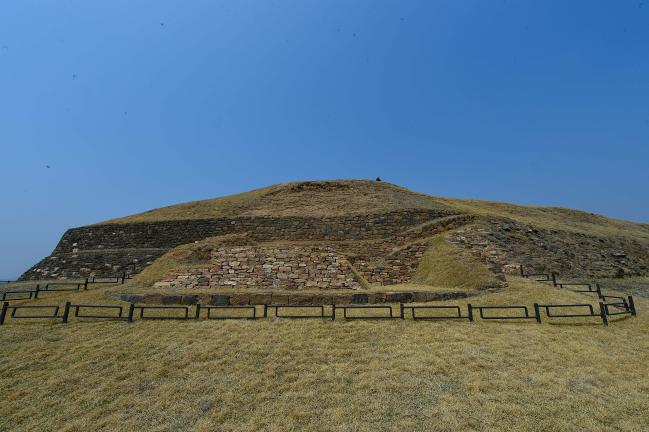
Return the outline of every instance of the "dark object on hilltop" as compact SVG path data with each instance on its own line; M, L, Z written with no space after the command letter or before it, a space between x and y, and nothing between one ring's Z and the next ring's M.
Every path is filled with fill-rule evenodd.
M375 180L375 181L380 182L382 181L380 177L377 177Z

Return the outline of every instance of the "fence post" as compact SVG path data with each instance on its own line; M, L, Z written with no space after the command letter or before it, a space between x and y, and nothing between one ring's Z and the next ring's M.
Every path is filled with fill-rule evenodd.
M557 285L556 279L556 275L553 271L553 273L551 273L552 281L554 287L558 286Z
M87 290L88 289L88 285L89 281L88 282L88 277L86 277L84 283L84 290Z
M2 307L0 310L0 325L3 325L9 306L9 302L4 302Z
M38 295L40 290L40 284L37 284L35 289L34 292L34 299L38 299Z
M541 319L540 308L538 303L534 303L534 307L535 315L537 323L541 324Z
M600 283L596 283L596 291L598 295L599 298L602 298L602 293L601 288L599 284Z
M519 267L521 277L525 277L524 269L522 263Z
M473 309L471 304L470 303L467 305L468 311L468 318L470 322L473 322Z
M607 326L608 326L608 319L606 314L606 310L603 302L599 302L600 311L600 315L604 324Z
M266 318L267 318L267 314L268 306L267 304L262 305L264 306L263 311L263 317Z
M632 316L636 316L636 310L633 298L632 296L628 296L628 302L629 310Z
M403 320L404 318L404 307L403 303L400 303L400 319Z
M132 323L133 321L133 317L135 306L135 304L134 303L130 303L128 315L127 322Z
M201 306L199 302L197 305L196 303L196 310L195 319L199 319L200 317Z
M62 318L62 322L65 324L68 323L69 312L70 310L71 302L67 301L65 304L64 310Z
M125 282L126 276L126 272L124 272L123 271L122 276L121 280L122 278L121 284L124 284Z

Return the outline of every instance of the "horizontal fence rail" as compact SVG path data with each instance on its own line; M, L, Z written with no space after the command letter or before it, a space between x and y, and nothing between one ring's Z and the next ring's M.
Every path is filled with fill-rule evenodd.
M401 304L401 318L404 319L404 310L410 310L412 319L415 320L434 320L457 319L469 319L468 315L462 315L461 306L431 306L427 305L423 306L414 306ZM453 315L443 314L426 314L417 316L415 311L420 311L424 312L429 311L437 312L452 311Z
M196 319L199 319L201 310L207 310L206 318L209 319L223 320L228 319L257 319L257 310L256 306L248 305L217 306L203 306L199 304L196 307ZM238 311L243 310L252 311L252 315L219 315L213 316L211 311Z
M74 283L59 282L55 283L47 283L44 287L39 289L39 291L56 291L60 292L69 291L80 291L85 284L83 283Z
M412 320L431 320L464 319L472 322L477 319L486 320L535 320L541 324L543 313L546 319L577 318L599 317L608 326L608 316L625 315L637 316L633 297L606 296L617 301L599 302L599 311L594 304L586 303L563 304L533 303L534 314L530 313L530 308L526 305L442 305L438 306L426 305L407 305L399 302L399 316L395 315L393 305L331 305L331 315L326 314L327 305L288 305L284 304L264 305L233 305L229 306L195 305L195 313L190 316L190 306L152 305L138 305L131 303L128 307L128 314L124 317L127 306L121 305L108 305L74 304L67 302L63 305L11 305L6 300L0 309L0 326L8 319L61 319L63 323L67 323L70 317L70 310L75 318L84 319L109 319L134 321L138 309L138 319L184 320L205 318L216 320L269 318L268 310L273 309L275 318L325 318L334 320L340 318L348 320L405 319L407 310ZM262 317L257 314L258 307L263 309ZM305 313L306 309L316 313ZM379 314L367 314L375 311ZM298 310L292 314L290 310ZM512 311L511 315L505 311Z
M140 319L163 319L184 320L189 319L189 306L164 306L136 306L135 309L139 309L140 313L139 315ZM162 311L166 310L169 311L182 311L182 316L172 315L150 315L146 316L144 312L145 310ZM129 313L130 317L132 321L132 315L133 314Z
M581 317L600 316L595 311L592 304L540 304L539 307L545 309L546 316L550 318L560 318L577 317ZM552 313L553 310L562 309L581 309L585 308L589 310L580 313L570 312L566 313L556 312Z
M123 306L101 305L86 305L76 304L71 306L74 308L74 316L80 318L110 319L123 318ZM83 314L82 311L84 309L96 309L109 310L116 311L117 315L91 315Z
M7 291L3 291L1 301L14 300L28 300L33 298L36 292L37 291L31 290L9 290ZM15 297L9 298L6 296L10 295L14 295L15 294L19 294L27 295L27 297Z
M278 318L309 319L310 318L328 318L331 316L325 316L324 305L303 305L281 304L264 305L264 317L267 317L267 313L268 309L274 309L274 316ZM280 313L281 310L285 310L287 309L301 309L312 310L317 314L305 314L304 311L293 314L287 311L283 314Z
M41 306L37 305L35 306L11 306L10 309L12 309L11 318L16 319L28 319L51 318L60 318L59 313L60 307L55 305L53 306L45 305ZM20 310L49 310L54 312L48 315L20 315L16 313Z
M100 284L123 284L127 280L133 278L129 275L125 274L121 276L101 277L86 278L84 281L66 281L50 282L43 284L38 284L34 287L26 288L18 288L6 290L0 290L0 301L12 301L36 299L41 295L49 293L66 292L74 292L89 289L89 285ZM4 283L14 283L12 280Z
M484 320L489 320L496 319L494 320L513 319L536 319L536 316L530 316L528 307L523 305L501 306L474 306L470 304L468 305L469 310L473 310L478 309L480 318ZM496 313L499 311L505 311L507 310L521 311L524 313L521 315L486 315L484 311L496 311ZM473 312L469 312L469 316L473 316Z
M343 318L349 320L383 319L392 319L396 318L393 313L393 308L389 305L371 305L367 306L355 305L346 305L342 306L334 305L336 311L342 309L343 311ZM371 310L388 311L388 315L362 315L363 312L361 312L361 315L348 315L348 310L354 311L365 311Z
M123 283L132 277L124 273L120 276L95 276L81 281L68 281L50 282L43 285L37 284L33 289L16 289L0 290L2 305L0 309L0 326L8 319L60 319L66 324L70 316L70 309L74 311L73 317L81 319L108 319L134 321L135 311L139 309L139 320L154 319L182 320L206 318L215 320L238 319L259 319L256 308L263 307L263 318L269 318L268 310L273 309L275 318L340 318L348 320L405 319L405 310L413 320L428 320L465 319L471 322L478 318L482 320L535 320L541 324L543 313L547 319L599 317L605 325L609 325L608 316L624 315L637 316L633 296L604 295L599 283L569 282L557 282L556 273L526 273L520 265L521 276L579 293L598 294L598 311L596 305L588 303L558 304L533 304L534 315L527 305L424 305L405 305L399 302L399 315L395 316L392 305L302 305L296 304L226 305L218 306L195 304L195 313L190 317L190 306L152 305L138 305L130 303L126 318L123 311L128 307L123 305L107 305L73 304L68 301L63 305L10 305L10 301L38 299L40 294L86 290L90 284L116 284ZM326 315L325 308L331 307L331 315Z

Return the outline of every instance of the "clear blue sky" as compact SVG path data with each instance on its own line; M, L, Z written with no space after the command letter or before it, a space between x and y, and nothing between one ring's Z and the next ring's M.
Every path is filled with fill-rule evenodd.
M620 218L649 222L649 1L570 1L366 0L270 1L140 1L2 0L0 10L0 278L13 278L50 252L65 229L165 205L229 194L289 180L376 177L430 194L579 208Z

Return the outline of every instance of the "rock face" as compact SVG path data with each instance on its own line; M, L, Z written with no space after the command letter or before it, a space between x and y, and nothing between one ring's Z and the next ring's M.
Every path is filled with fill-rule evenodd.
M571 232L541 229L507 220L482 220L478 223L465 227L448 234L447 238L456 245L469 249L474 255L496 267L501 268L504 272L518 274L521 263L530 272L554 272L565 277L615 277L645 275L649 272L649 244L622 237L601 237Z
M206 269L181 270L170 273L163 281L156 284L159 288L192 289L203 287L217 288L228 287L241 287L245 288L299 290L307 288L322 289L360 289L361 285L345 258L330 247L307 247L274 248L266 247L246 247L220 248L213 252L211 267Z

